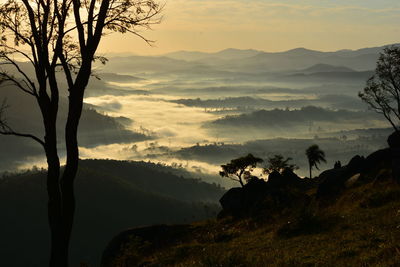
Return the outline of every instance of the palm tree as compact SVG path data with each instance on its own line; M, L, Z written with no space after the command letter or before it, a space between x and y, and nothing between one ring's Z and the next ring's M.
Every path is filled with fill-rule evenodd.
M310 178L312 178L312 168L314 167L318 170L319 170L318 165L319 163L320 165L321 161L326 163L325 155L324 151L320 150L318 145L314 144L315 145L311 145L306 151L306 154L308 159L309 165L310 174Z

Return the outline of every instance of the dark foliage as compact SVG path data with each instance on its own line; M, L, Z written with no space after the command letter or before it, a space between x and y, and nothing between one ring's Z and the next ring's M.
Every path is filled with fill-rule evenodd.
M260 158L255 157L251 154L249 154L246 156L231 160L231 162L224 165L221 165L222 169L219 174L223 177L226 177L235 181L237 181L242 185L240 186L244 186L244 181L248 182L248 181L252 179L251 171L258 165L256 164L260 163L264 161Z
M275 171L282 173L283 171L287 169L293 171L299 168L297 165L288 162L293 160L293 159L289 157L285 159L282 155L278 154L271 157L270 156L267 160L267 165L264 169L265 173L269 174Z

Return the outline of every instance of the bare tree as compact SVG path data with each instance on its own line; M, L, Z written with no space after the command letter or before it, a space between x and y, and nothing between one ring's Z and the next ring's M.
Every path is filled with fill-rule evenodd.
M105 34L113 32L134 34L148 43L152 42L142 35L140 31L160 22L160 13L163 7L153 0L8 0L0 6L0 80L17 88L35 99L40 109L44 127L44 138L12 129L4 118L5 105L1 107L0 128L1 134L31 138L43 147L47 160L48 218L51 236L50 266L57 267L68 266L68 251L75 209L74 190L73 186L77 171L79 157L77 133L83 105L85 89L90 79L93 61L97 59L105 63L105 58L95 56L101 39ZM56 124L59 105L60 79L65 79L68 86L68 113L65 129L65 141L67 156L64 170L61 175L57 143L57 135ZM20 58L29 63L34 72L31 76L15 58ZM63 78L55 74L62 71ZM11 67L13 71L5 71Z
M375 75L368 80L366 86L363 91L359 93L359 97L368 104L371 109L383 115L389 122L396 131L400 131L399 125L400 121L400 47L393 47L384 48L383 54L381 52L375 71Z

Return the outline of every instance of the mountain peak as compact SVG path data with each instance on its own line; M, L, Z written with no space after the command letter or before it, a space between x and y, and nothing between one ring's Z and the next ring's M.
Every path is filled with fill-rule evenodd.
M286 51L281 53L288 54L304 54L317 53L321 53L320 51L312 50L302 47L297 48Z

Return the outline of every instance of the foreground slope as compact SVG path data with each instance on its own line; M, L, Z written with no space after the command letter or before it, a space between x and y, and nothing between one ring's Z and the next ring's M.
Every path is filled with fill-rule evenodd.
M322 199L316 198L316 188L306 191L312 200L299 212L294 210L282 209L278 212L265 212L250 216L205 221L188 225L168 226L157 226L130 230L115 237L103 254L103 266L397 266L400 261L400 186L392 180L388 161L378 164L363 175L362 180L353 181L357 176L349 180L345 188L338 194L333 197Z

